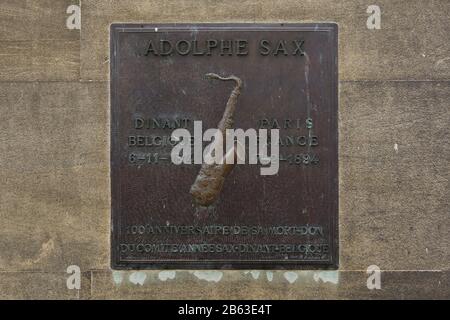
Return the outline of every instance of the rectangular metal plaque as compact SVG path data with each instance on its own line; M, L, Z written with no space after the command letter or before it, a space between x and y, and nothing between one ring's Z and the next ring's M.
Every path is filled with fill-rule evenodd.
M332 23L308 24L112 24L111 29L111 149L112 267L116 269L147 268L283 268L287 269L338 268L338 112L337 25ZM221 127L245 130L252 129L259 134L265 128L272 142L276 128L279 135L279 168L275 174L263 175L261 169L270 166L261 162L214 167L222 178L206 179L202 164L174 163L172 153L177 141L171 136L176 129L192 134L191 143L208 129ZM194 128L201 120L202 130L200 134ZM219 77L235 77L228 81ZM195 183L198 193L192 192Z

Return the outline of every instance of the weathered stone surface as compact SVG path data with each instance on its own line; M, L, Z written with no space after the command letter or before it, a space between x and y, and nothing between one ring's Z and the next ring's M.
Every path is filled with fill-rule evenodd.
M61 271L71 264L78 264L82 269L107 267L109 258L109 188L108 151L107 83L44 83L4 83L0 89L0 106L3 116L0 126L1 154L0 165L2 169L0 175L0 218L2 222L0 228L0 270L32 270Z
M71 30L66 27L66 21L70 14L66 12L69 5L79 5L79 0L48 0L28 1L2 0L2 9L0 13L0 40L15 40L13 41L37 39L38 40L79 40L79 30Z
M80 289L67 289L67 279L70 275L64 272L0 272L0 300L11 299L17 300L20 299L40 299L44 300L51 299L89 299L91 288L91 272L81 274L81 285Z
M0 14L0 109L2 116L0 130L0 299L142 298L147 299L267 298L308 299L325 298L450 298L449 285L450 238L449 197L450 157L449 136L450 64L447 31L450 3L445 0L424 2L419 0L377 1L382 11L381 30L366 29L368 2L346 0L338 4L330 0L306 1L234 1L219 2L210 0L164 1L82 1L82 32L66 29L67 5L79 3L71 0L16 1L5 0ZM83 79L107 80L109 76L109 23L116 22L303 22L308 21L337 21L340 28L340 117L340 271L191 271L113 272L109 270L110 197L109 184L109 107L107 82L78 82L81 73ZM72 264L79 265L83 273L81 291L67 289L65 269ZM366 268L376 263L382 270L382 290L368 290ZM403 81L357 81L386 79ZM402 80L448 80L444 81L406 81Z
M377 2L381 9L381 30L369 30L366 25L368 15L366 2L349 0L338 3L330 0L304 1L285 0L281 1L232 1L220 2L207 0L175 1L88 1L83 1L82 17L83 25L81 32L81 79L108 79L108 71L109 25L114 22L144 22L148 23L181 22L298 22L334 21L339 24L340 49L339 53L340 75L341 80L382 79L450 79L450 60L448 56L450 46L446 39L446 30L450 13L450 3L445 0L425 2L419 0L409 1L397 1L381 0Z
M66 13L67 7L78 2L69 0L53 1L48 0L40 1L8 1L2 1L2 9L0 13L0 56L0 81L64 80L74 80L79 78L80 62L80 30L71 30L66 27L66 19L71 14Z
M348 270L363 270L374 263L384 270L411 270L448 269L450 258L450 237L448 231L450 227L449 208L450 149L448 144L450 115L448 104L450 86L448 82L390 82L384 83L363 82L359 83L345 83L341 85L340 118L340 232L341 268Z
M0 81L25 81L48 80L75 80L79 78L79 41L40 40L20 41L0 41L0 55L2 55L0 62Z
M132 271L116 271L112 272L106 271L93 272L92 283L92 299L230 299L347 299L351 298L362 299L378 298L385 299L431 298L438 299L450 298L448 278L448 272L381 272L381 290L368 290L367 285L367 273L360 271L274 271L260 271L251 271Z

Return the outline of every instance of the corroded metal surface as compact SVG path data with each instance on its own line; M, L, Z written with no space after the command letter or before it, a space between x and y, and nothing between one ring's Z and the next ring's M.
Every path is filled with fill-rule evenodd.
M111 26L111 150L112 268L335 268L338 264L338 244L337 221L338 216L337 43L337 28L335 24L287 24L121 25ZM261 176L258 165L236 165L228 175L214 201L198 205L189 191L200 170L201 165L175 165L169 160L173 143L170 139L171 132L178 127L193 130L193 121L202 120L204 130L216 127L224 115L224 108L234 87L229 83L218 84L204 80L204 75L212 72L222 75L237 75L243 84L234 116L234 128L280 129L280 170L275 176Z

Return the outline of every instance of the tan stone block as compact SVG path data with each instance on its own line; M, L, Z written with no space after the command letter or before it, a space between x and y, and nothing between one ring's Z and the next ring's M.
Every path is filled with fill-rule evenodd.
M366 11L368 6L366 2L349 0L337 2L329 0L309 1L286 0L280 1L228 1L220 2L207 0L175 1L88 1L83 1L81 40L81 54L83 58L81 64L81 79L107 79L109 71L107 60L109 44L109 25L114 22L156 23L179 22L296 22L337 22L339 26L339 71L341 80L432 79L450 79L450 60L448 56L449 46L446 33L447 23L450 12L450 4L444 0L429 3L418 0L408 1L397 1L381 0L377 2L381 9L381 30L369 30L365 24L369 15Z
M341 272L340 275L337 294L340 299L439 299L446 299L450 298L449 275L448 271L437 272L429 271L382 271L380 275L381 284L381 288L369 290L367 284L369 275L365 272L349 271L351 272Z
M80 290L67 290L66 282L69 275L65 273L25 272L0 272L0 299L174 299L421 299L446 299L450 298L448 272L381 272L381 289L368 290L367 285L367 273L359 271L346 272L332 271L247 271L98 271L88 272L82 274Z
M109 265L109 178L107 83L42 82L38 83L6 83L0 89L0 108L4 117L0 125L1 154L0 193L0 217L1 221L0 256L0 270L14 271L19 270L61 271L71 264L78 264L84 272L89 269L104 268Z
M0 62L0 81L23 81L46 80L74 80L79 78L80 60L80 30L71 30L66 27L66 20L69 15L66 11L68 6L77 3L69 0L53 1L49 0L39 1L7 1L2 4L2 10L0 14L0 54L2 58Z
M241 271L217 271L118 271L110 272L99 271L93 272L92 281L92 299L99 299L351 299L369 299L373 298L384 299L403 299L414 298L443 299L450 297L448 278L448 274L444 272L381 272L381 290L368 290L367 285L368 274L363 271L262 271L255 270Z
M41 272L0 272L0 299L28 300L41 299L45 300L64 299L90 299L91 272L81 274L81 285L80 289L68 289L67 284L67 280L70 275L66 273L58 272L51 273Z
M43 40L7 41L0 41L0 55L2 55L2 60L0 60L0 81L15 81L78 80L79 76L80 54L79 49L80 45L79 41Z
M397 82L375 83L371 82L353 83L341 83L340 121L340 268L347 270L363 270L373 263L385 270L448 270L450 258L449 216L448 211L449 205L450 149L448 145L450 113L448 108L449 94L449 84L445 82Z
M81 42L81 47L85 48L89 48L89 50L80 48L80 61L83 67L80 67L80 78L85 80L87 79L95 81L109 80L110 78L109 69L110 65L109 52L109 44L105 45L104 41L86 40Z
M70 15L66 10L71 5L79 5L79 0L34 0L30 1L2 0L2 9L0 12L0 40L12 40L16 41L25 40L79 40L79 30L74 29L72 30L67 28L66 21Z
M92 299L293 299L321 297L328 298L336 296L337 286L333 283L322 283L318 280L314 280L314 272L276 271L260 271L256 270L240 271L228 271L212 270L170 271L93 271L92 294ZM332 272L331 278L338 277L338 272Z

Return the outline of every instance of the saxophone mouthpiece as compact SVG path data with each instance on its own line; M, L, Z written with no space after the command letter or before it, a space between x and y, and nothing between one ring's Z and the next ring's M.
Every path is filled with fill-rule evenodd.
M206 73L205 76L206 79L219 79L222 78L218 75L214 73Z
M229 80L236 82L237 87L241 87L242 85L242 80L239 78L233 75L231 75L227 77L223 77L217 74L213 73L206 73L205 76L206 79L215 79L225 81L231 81Z

